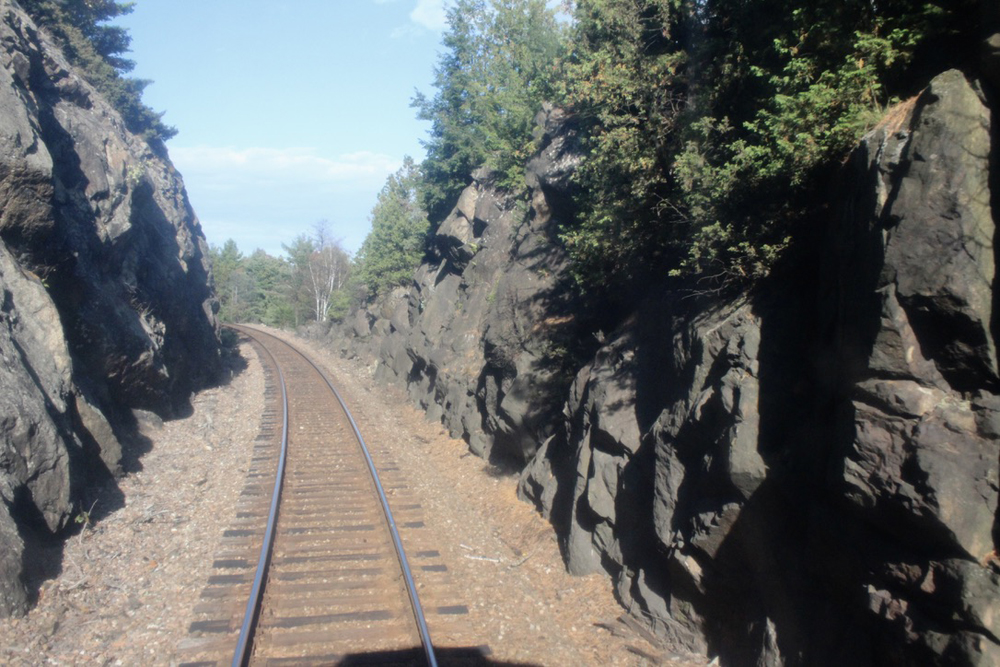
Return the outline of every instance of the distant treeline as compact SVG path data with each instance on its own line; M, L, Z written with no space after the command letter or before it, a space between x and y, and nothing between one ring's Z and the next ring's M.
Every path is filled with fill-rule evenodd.
M421 174L411 158L406 158L401 169L388 178L371 214L372 228L356 257L351 258L324 220L317 223L312 234L301 234L289 245L283 245L286 257L274 257L259 249L248 256L243 255L233 240L228 240L222 247L210 246L210 257L220 309L219 318L225 322L257 321L274 326L296 326L311 321L341 320L352 305L407 282L423 257L428 226L427 218L417 200L417 185Z
M327 223L316 223L313 235L301 234L289 245L282 245L288 257L274 257L259 249L246 257L231 238L221 247L211 246L209 252L216 292L220 304L219 319L224 322L261 322L276 327L295 326L311 321L339 320L348 310L353 265L350 255L343 248L340 241L333 238Z

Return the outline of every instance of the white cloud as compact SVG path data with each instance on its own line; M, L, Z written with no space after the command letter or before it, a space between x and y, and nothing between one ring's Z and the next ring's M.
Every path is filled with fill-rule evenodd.
M417 38L429 32L443 32L447 27L447 14L446 9L452 0L416 0L415 6L409 13L410 23L396 27L390 34L391 39ZM398 2L400 0L372 0L375 4L382 5Z
M413 24L408 24L395 28L390 34L390 39L403 39L416 38L426 33L426 29Z
M194 172L211 175L211 181L214 185L245 183L249 181L284 181L290 179L315 184L326 183L332 185L371 180L372 176L380 180L399 167L399 159L388 155L365 151L328 157L317 154L315 149L298 147L277 149L256 147L243 148L204 146L170 148L172 159L182 172Z
M416 6L410 14L410 19L416 24L425 28L436 31L441 31L445 29L447 25L447 19L445 9L446 0L417 0Z
M299 233L308 233L315 222L326 219L331 222L335 235L344 239L346 247L353 252L359 247L369 229L368 217L387 176L400 168L402 158L369 151L326 156L311 148L239 148L202 145L170 148L171 159L183 176L191 201L210 242L220 245L228 238L236 240L242 251L259 247L274 255L281 253L281 243L290 243Z

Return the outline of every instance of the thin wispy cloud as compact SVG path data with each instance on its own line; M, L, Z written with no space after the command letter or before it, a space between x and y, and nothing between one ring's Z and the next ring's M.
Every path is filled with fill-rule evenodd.
M400 168L402 158L369 151L326 156L311 148L225 147L202 145L170 148L172 160L184 177L192 203L210 240L219 245L227 238L240 238L241 249L249 251L258 246L275 255L280 254L281 244L290 242L319 220L329 219L337 236L343 238L348 249L354 251L359 247L368 231L368 216L386 177Z
M230 182L235 184L249 180L284 180L292 178L302 182L338 184L370 179L374 177L383 178L397 168L399 160L391 156L367 151L346 154L330 157L319 155L314 149L297 147L280 149L257 147L242 148L207 146L171 147L171 157L181 170L212 174L212 181L218 183Z
M390 38L392 39L417 38L427 31L425 29L413 24L406 24L393 29L390 34Z
M446 0L417 0L416 6L410 14L410 19L419 26L435 31L441 31L445 29L447 25L446 9L445 11Z

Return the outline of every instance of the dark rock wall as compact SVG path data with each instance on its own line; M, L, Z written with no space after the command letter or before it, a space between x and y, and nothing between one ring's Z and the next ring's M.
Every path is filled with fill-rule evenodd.
M898 110L862 144L848 167L825 230L802 240L790 259L758 293L729 303L698 305L669 294L651 298L578 376L568 404L566 433L550 441L522 476L521 490L544 510L561 516L569 568L580 573L608 569L626 606L643 612L661 632L694 648L724 656L726 664L998 664L1000 653L995 617L1000 593L994 537L998 487L997 371L995 323L995 223L990 191L992 117L980 85L953 71L938 77L916 101Z
M219 369L219 348L205 242L180 180L167 158L127 131L118 113L74 71L54 45L11 0L0 0L0 288L3 296L0 319L0 511L0 614L20 613L30 598L24 580L25 540L33 535L59 533L81 510L89 485L107 482L121 472L123 457L135 435L134 409L154 410L166 416L184 408L190 392L214 379Z
M572 125L553 110L544 115L547 147L529 168L532 204L522 209L499 198L482 173L438 232L437 258L417 273L415 284L355 319L352 333L337 341L348 351L378 350L378 375L407 385L412 396L482 456L524 463L519 490L551 520L560 535L568 568L575 573L609 572L623 605L664 636L735 665L1000 665L1000 565L996 553L1000 446L1000 381L996 352L1000 316L996 269L998 146L990 85L951 70L937 77L919 97L894 109L858 148L831 190L825 218L809 221L783 265L755 293L724 301L652 290L642 305L608 336L596 330L565 286L565 260L551 240L566 201L574 158Z
M573 370L566 366L567 347L577 343L578 320L565 274L566 258L554 240L559 214L544 192L564 188L576 159L572 153L572 131L558 110L544 114L549 128L548 145L529 170L536 186L531 202L511 201L490 185L490 173L479 171L449 217L440 225L433 239L433 260L417 269L412 288L399 288L366 311L354 312L336 341L347 353L373 353L379 363L375 374L381 379L403 383L432 419L442 419L454 436L466 438L474 452L499 464L521 467L533 457L540 443L556 430Z

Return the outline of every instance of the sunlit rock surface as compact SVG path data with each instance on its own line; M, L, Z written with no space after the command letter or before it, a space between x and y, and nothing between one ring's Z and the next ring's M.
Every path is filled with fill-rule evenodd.
M555 242L561 211L553 207L558 188L567 188L565 177L577 159L573 151L571 122L553 109L540 117L547 128L547 147L528 169L535 192L530 204L509 200L491 185L491 174L481 169L433 238L433 261L419 267L410 288L401 287L367 310L351 314L338 340L345 350L369 350L379 358L378 378L405 384L412 398L447 425L453 434L466 439L475 453L499 463L519 467L532 458L541 442L557 430L567 389L574 373L563 364L567 346L577 339L578 321L565 272L566 258Z
M32 560L22 545L31 534L59 532L83 510L90 486L113 482L137 434L132 409L153 410L165 415L184 410L190 391L214 379L220 365L217 334L204 239L179 177L164 154L128 132L116 111L73 70L47 36L12 1L0 0L0 288L3 296L0 323L0 500L0 615L23 612L31 594L21 576L24 563Z

